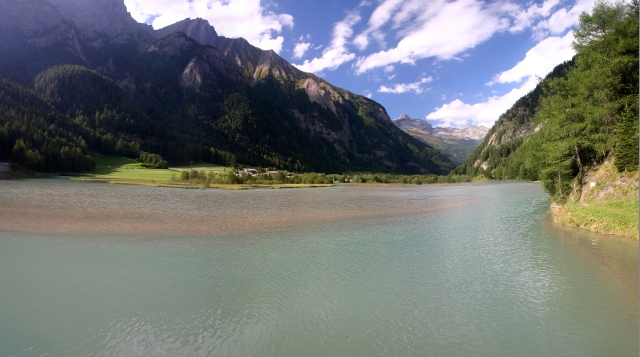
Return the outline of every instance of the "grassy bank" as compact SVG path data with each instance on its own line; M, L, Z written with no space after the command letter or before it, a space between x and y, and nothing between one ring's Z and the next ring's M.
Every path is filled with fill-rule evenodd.
M552 205L552 212L554 221L560 224L606 234L613 234L638 239L638 171L633 172L617 173L610 159L596 170L588 171L583 180L582 189L576 191L564 205Z

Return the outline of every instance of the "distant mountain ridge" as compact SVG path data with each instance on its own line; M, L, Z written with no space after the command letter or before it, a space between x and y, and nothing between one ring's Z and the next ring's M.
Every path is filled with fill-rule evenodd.
M450 128L434 127L425 120L411 118L406 114L402 114L401 116L393 120L394 124L407 133L437 149L456 164L460 164L466 160L477 146L481 144L489 129L483 126L464 126L456 128Z
M136 132L127 133L127 125L112 125L121 131L111 133L115 139L140 145L142 150L160 154L174 162L205 160L221 163L233 157L244 164L267 166L293 170L334 172L349 171L373 171L415 173L448 173L454 165L436 150L406 134L394 125L383 107L369 99L334 86L311 74L300 71L274 52L256 48L243 39L231 39L220 36L205 19L187 19L157 31L147 25L137 23L126 10L123 0L28 0L20 1L0 0L0 47L0 76L32 88L34 78L40 74L39 88L49 88L38 94L59 105L57 109L74 119L99 113L76 112L73 108L108 108L116 113L137 113L138 109L123 109L120 101L105 102L105 98L122 98L121 94L113 94L113 86L77 68L54 67L60 65L79 65L106 75L145 113L144 125L136 125ZM60 99L69 98L89 98L71 93L75 80L83 88L82 78L93 78L97 87L96 103L82 103ZM98 127L102 121L89 121L100 137L112 129ZM147 126L167 128L165 133L144 131ZM63 97L47 97L50 92ZM42 19L35 23L28 19Z

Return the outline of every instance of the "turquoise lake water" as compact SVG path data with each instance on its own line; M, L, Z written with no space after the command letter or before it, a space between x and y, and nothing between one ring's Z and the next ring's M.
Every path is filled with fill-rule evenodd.
M346 187L239 191L170 189L85 183L59 179L0 181L0 356L638 356L638 242L557 227L549 221L548 198L539 184L522 182L408 187Z

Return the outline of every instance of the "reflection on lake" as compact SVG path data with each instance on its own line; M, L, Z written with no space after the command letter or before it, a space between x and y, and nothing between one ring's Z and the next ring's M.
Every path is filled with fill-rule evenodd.
M472 184L455 186L353 187L250 191L182 190L47 180L0 181L0 350L4 356L132 356L136 355L171 356L622 356L638 356L638 242L554 227L549 221L547 197L537 183Z

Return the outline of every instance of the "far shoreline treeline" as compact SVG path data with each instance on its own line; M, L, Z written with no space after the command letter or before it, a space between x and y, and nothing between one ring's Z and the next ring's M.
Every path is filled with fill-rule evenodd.
M415 185L445 183L458 183L471 182L472 178L466 175L403 175L383 173L363 173L329 174L310 172L312 173L292 174L285 171L278 171L273 175L265 173L258 175L240 174L230 171L225 175L217 175L210 172L193 170L191 171L182 171L181 176L171 180L176 181L183 181L200 184L207 186L211 184L234 184L253 185L296 184L411 184Z

